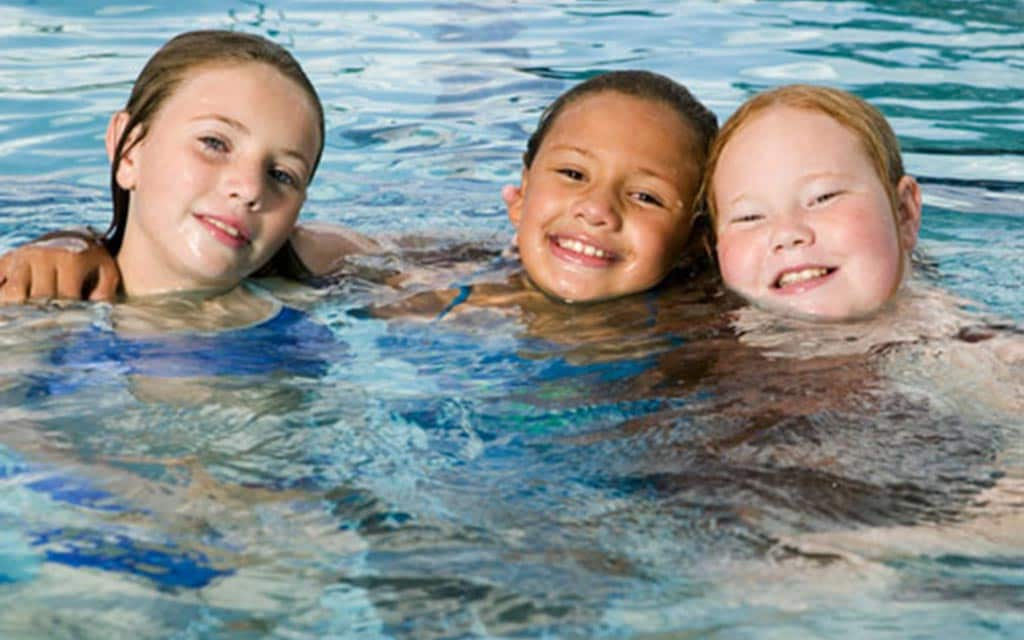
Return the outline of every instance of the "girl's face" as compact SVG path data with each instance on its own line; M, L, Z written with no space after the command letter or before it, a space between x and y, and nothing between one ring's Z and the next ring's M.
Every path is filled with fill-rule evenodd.
M692 205L700 176L692 132L670 106L610 91L584 96L565 107L551 126L530 167L523 171L520 194L509 206L509 217L517 229L517 241L522 264L531 281L547 294L565 301L591 301L612 298L648 289L658 283L676 263L689 232Z
M153 117L143 138L125 153L116 176L120 185L131 193L124 243L117 257L126 294L138 295L190 289L230 288L266 262L288 238L305 198L307 184L321 143L316 110L300 87L268 65L257 63L206 66L190 71ZM113 117L106 140L109 155L127 122L128 114L121 112Z
M913 179L905 176L898 185L898 209L896 213L865 149L853 133L822 112L773 105L740 128L721 152L712 188L718 214L715 225L718 259L725 284L752 302L769 308L827 319L842 319L867 315L879 309L900 286L907 257L916 240L921 208L919 188Z

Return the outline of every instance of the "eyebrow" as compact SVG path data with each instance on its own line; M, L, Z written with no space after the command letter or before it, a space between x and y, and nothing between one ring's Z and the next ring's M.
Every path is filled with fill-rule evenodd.
M210 119L222 122L227 125L238 130L247 135L251 135L251 131L246 125L240 121L231 117L216 113L209 113L196 116L191 120L196 121ZM292 157L299 161L303 164L304 170L308 173L311 166L309 162L298 150L292 149L284 149L283 154Z
M556 145L551 148L552 151L561 150L574 152L587 157L595 157L594 153L586 149L572 144L565 143ZM639 173L658 179L672 183L673 180L652 170L645 167L638 167Z

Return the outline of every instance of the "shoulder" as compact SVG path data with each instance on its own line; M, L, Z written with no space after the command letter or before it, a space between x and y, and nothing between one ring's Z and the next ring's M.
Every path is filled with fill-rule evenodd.
M336 270L348 256L379 252L381 248L378 242L349 228L329 223L306 223L295 227L289 240L303 265L314 275L324 275Z

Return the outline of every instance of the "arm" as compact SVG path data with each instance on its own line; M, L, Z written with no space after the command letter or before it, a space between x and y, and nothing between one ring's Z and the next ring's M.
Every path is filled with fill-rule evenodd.
M325 275L337 270L347 257L354 255L377 253L383 248L379 242L348 228L328 223L297 224L290 237L292 247L305 268L314 276ZM520 189L518 185L504 185L500 194L506 206L520 196Z
M302 263L313 275L326 275L338 269L347 257L354 255L373 253L380 251L382 247L376 241L349 228L327 223L310 223L296 226L290 237L291 244Z
M28 243L15 248L0 256L0 303L9 302L21 303L29 299L52 298L94 300L112 300L116 295L120 282L120 276L115 260L109 253L98 235L88 230L69 229L46 234Z

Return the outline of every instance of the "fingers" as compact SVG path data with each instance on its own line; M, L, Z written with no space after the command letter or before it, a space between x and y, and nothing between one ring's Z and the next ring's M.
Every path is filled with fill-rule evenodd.
M31 280L31 273L28 265L11 262L6 266L5 281L0 291L0 303L22 303L28 299L29 287Z
M50 299L56 297L57 291L57 273L51 269L41 269L33 264L29 269L31 281L28 287L29 291L29 297L35 299Z
M92 301L113 301L117 293L120 282L119 272L115 263L111 262L110 264L101 265L98 270L98 279L92 290L88 292L84 289L79 291L83 297L88 293L88 299Z
M0 258L0 303L23 303L29 300L63 299L78 300L84 297L83 290L90 278L95 281L96 277L90 275L90 270L97 269L81 261L65 259L63 251L34 247L21 247ZM95 282L89 285L90 290Z
M68 246L54 240L27 244L0 256L0 303L22 303L30 299L102 300L109 301L115 299L120 283L119 272L115 262L103 245L96 242L86 244L80 239L75 239L80 245Z
M64 269L59 269L52 275L55 279L55 289L57 297L64 299L82 299L84 289L91 278L90 272L86 270L73 265ZM35 282L33 282L33 289L35 292Z

